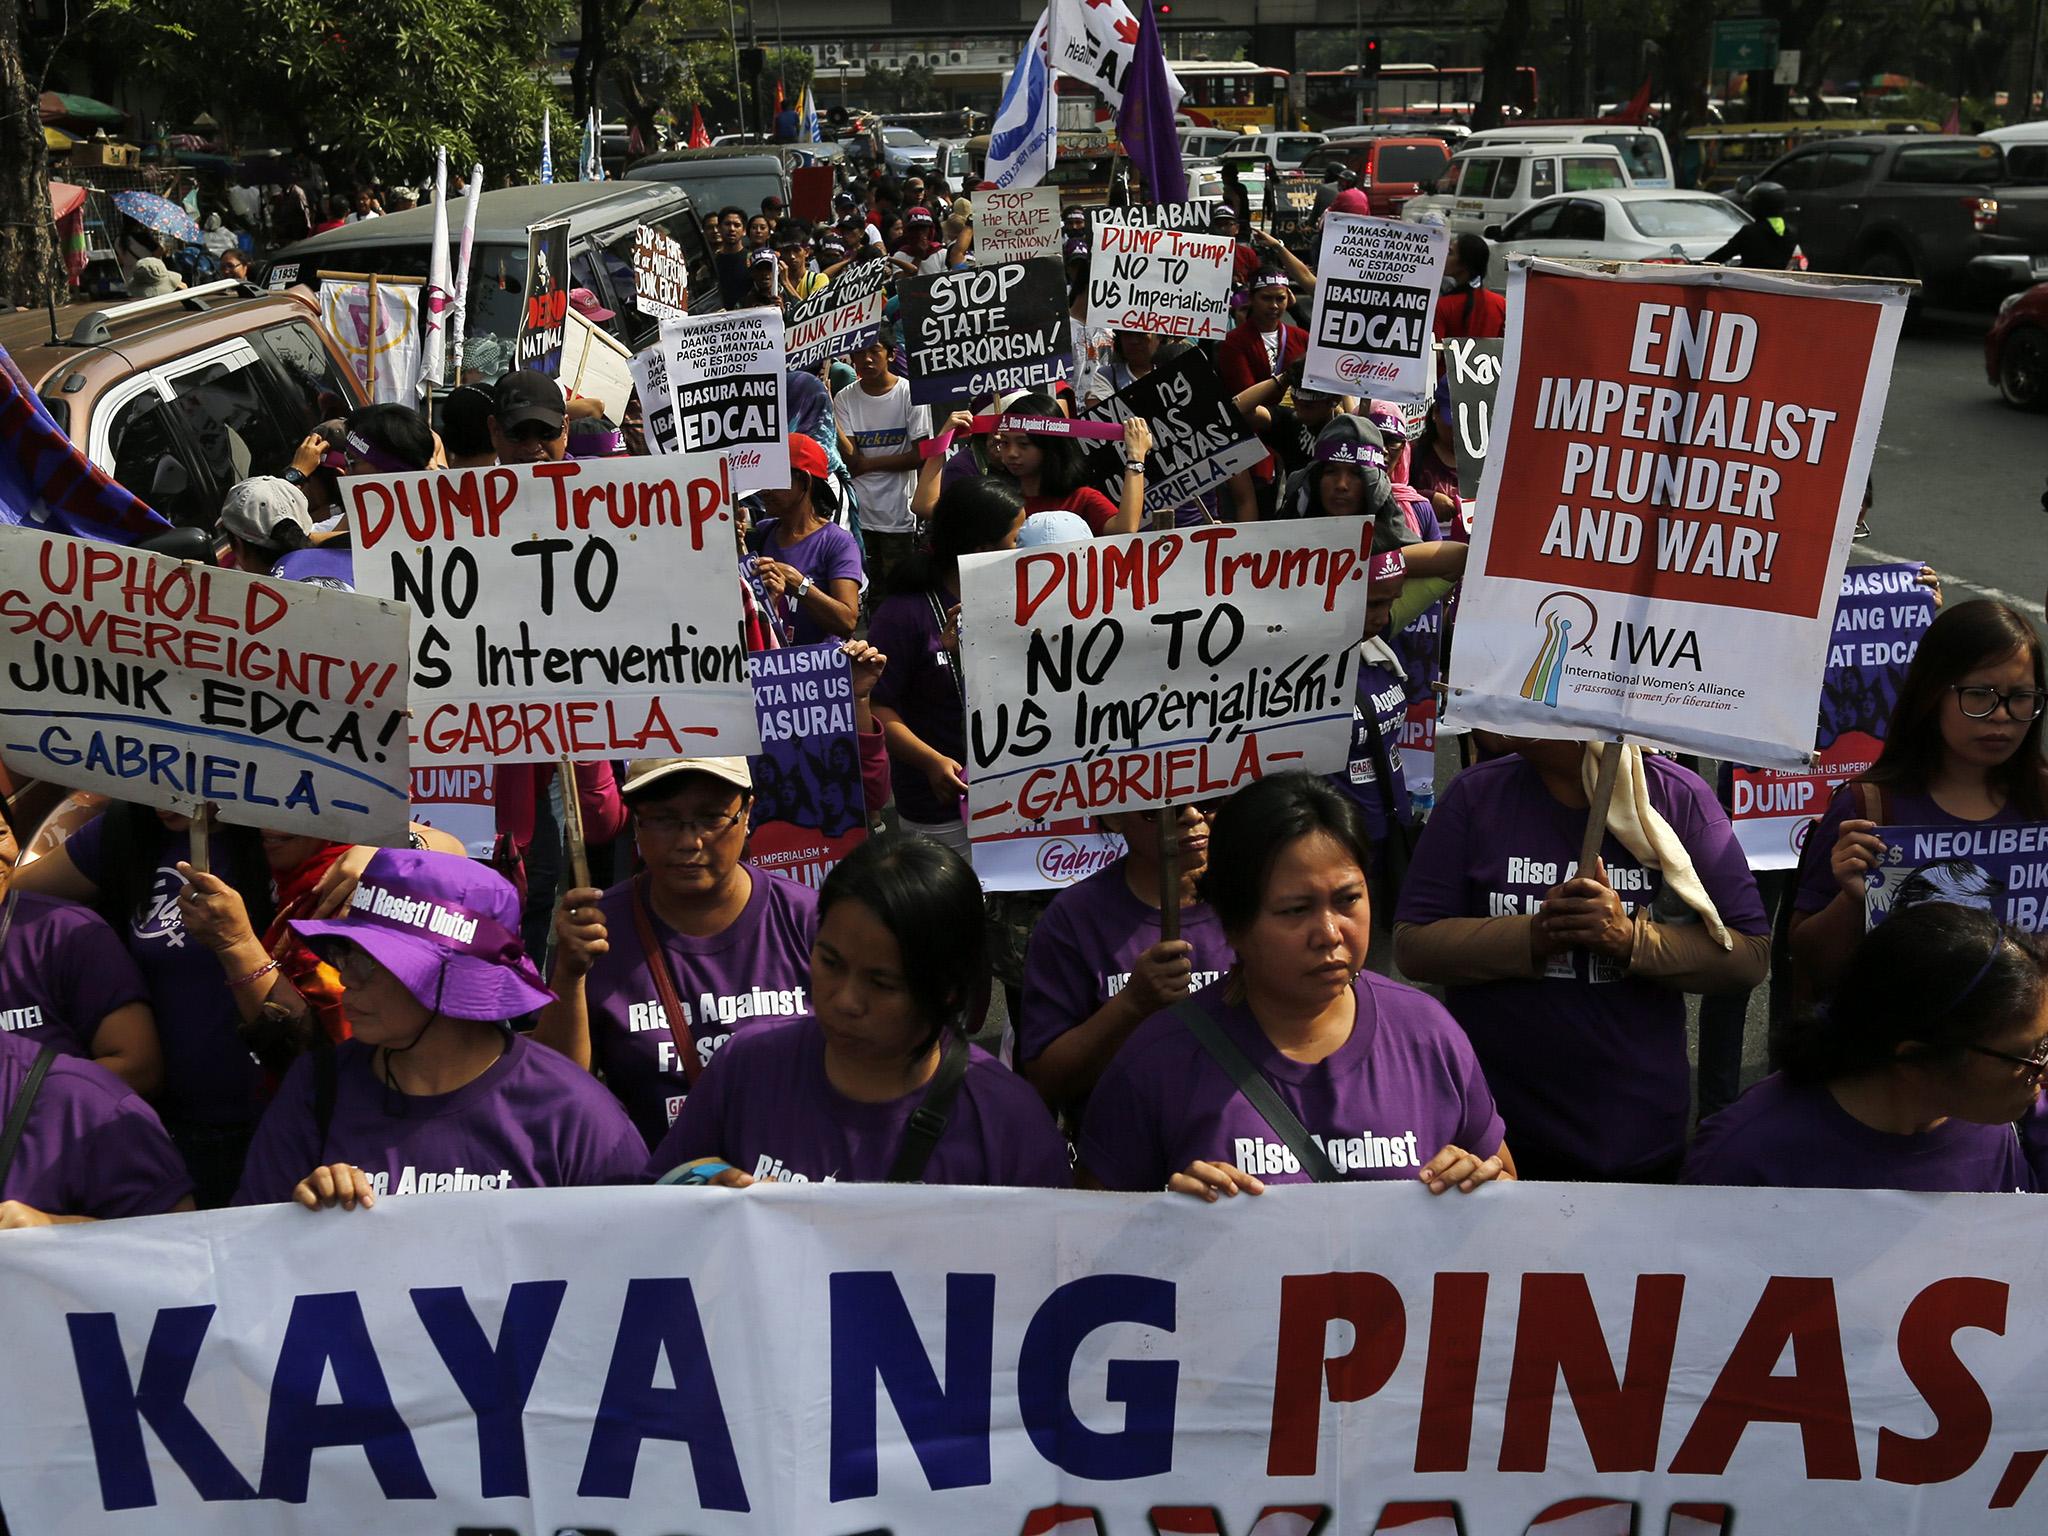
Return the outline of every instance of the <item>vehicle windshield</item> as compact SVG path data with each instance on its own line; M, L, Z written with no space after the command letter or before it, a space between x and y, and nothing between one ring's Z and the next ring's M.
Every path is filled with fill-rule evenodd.
M1391 182L1423 182L1436 180L1442 175L1450 157L1445 150L1438 146L1388 145L1380 148L1374 161L1376 173L1380 180Z
M733 169L729 160L722 166L715 160L671 162L660 169L660 178L684 187L695 207L704 211L706 217L726 206L738 207L749 214L759 211L768 196L786 197L780 178L773 169L748 165L743 169Z
M1726 238L1744 223L1741 213L1719 198L1629 201L1623 205L1628 220L1643 237L1656 240L1704 238Z
M1588 142L1607 144L1619 151L1632 177L1637 179L1666 177L1668 173L1664 163L1661 148L1656 138L1646 133L1589 135Z
M927 141L915 131L907 128L891 127L883 130L884 143L899 147L927 147Z

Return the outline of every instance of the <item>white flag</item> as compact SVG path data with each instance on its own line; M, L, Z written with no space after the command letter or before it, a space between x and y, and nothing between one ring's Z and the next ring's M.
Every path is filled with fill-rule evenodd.
M447 205L447 158L445 145L438 150L433 197L433 223L420 346L419 384L422 392L445 382L447 354L445 339L446 313L452 302Z
M1054 87L1048 59L1054 45L1051 38L1052 9L1043 13L1021 53L993 120L984 178L997 188L1025 188L1040 184L1050 169L1056 154L1056 112Z
M1139 34L1138 21L1124 0L1051 0L1053 44L1050 63L1054 71L1083 81L1097 89L1113 112L1122 106L1125 82ZM1176 105L1185 97L1185 89L1169 69L1167 78Z

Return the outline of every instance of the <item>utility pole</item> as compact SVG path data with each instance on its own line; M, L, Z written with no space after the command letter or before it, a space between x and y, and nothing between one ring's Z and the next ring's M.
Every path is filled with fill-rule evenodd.
M2027 62L2025 76L2025 94L2020 121L2033 120L2041 42L2042 0L2033 0L2030 15L2027 49Z
M728 12L728 28L732 49L732 65L736 115L738 119L738 127L743 131L745 127L745 100L741 79L741 67L735 8L735 0L727 0Z
M1356 76L1353 82L1354 106L1354 125L1362 125L1365 120L1365 35L1363 29L1363 0L1355 0L1355 12Z

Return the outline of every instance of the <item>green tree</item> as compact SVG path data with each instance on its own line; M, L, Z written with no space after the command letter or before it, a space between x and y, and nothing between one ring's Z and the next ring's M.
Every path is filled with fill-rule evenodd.
M18 0L0 0L0 298L13 305L40 306L55 293L57 284L56 254L48 185L47 157L42 132L35 77L29 75L21 50L21 10Z

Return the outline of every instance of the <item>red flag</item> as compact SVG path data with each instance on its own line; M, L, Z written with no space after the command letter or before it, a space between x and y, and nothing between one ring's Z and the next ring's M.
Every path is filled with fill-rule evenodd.
M1640 124L1645 120L1650 109L1652 83L1650 77L1646 75L1631 100L1601 120L1621 123Z
M693 105L691 125L687 147L694 149L711 147L711 140L702 118L700 105Z
M774 111L778 116L783 109L785 100L785 92L783 79L778 78L776 85Z

